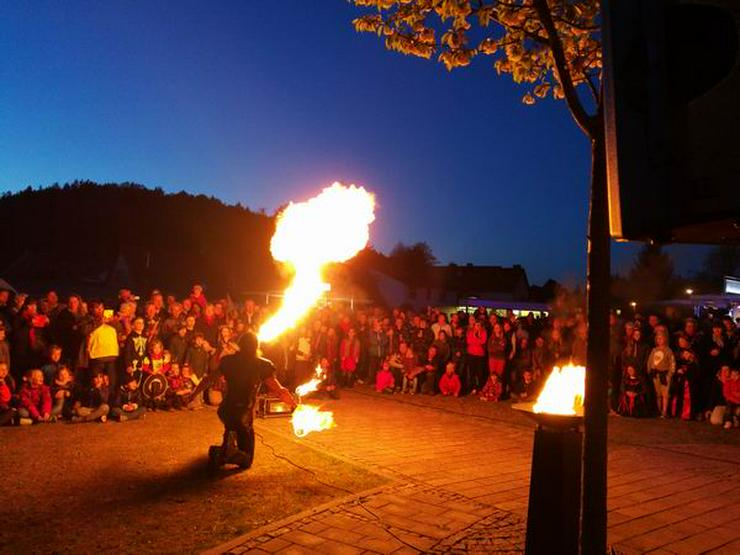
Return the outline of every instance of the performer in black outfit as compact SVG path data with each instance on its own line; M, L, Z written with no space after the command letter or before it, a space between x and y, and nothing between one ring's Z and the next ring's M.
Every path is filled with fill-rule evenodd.
M247 332L240 339L238 343L240 351L221 360L219 371L225 377L227 384L226 395L218 410L218 415L225 427L223 446L210 449L211 463L219 466L225 463L235 463L245 470L251 466L255 448L253 424L254 407L259 387L263 382L269 390L294 409L297 403L290 392L279 383L275 376L275 367L271 361L258 356L258 341L255 333ZM234 447L234 435L237 440Z

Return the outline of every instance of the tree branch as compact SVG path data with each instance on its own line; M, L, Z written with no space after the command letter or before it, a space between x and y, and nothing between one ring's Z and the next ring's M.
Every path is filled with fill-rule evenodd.
M532 0L541 22L548 36L548 43L553 55L556 73L564 94L568 107L577 124L589 138L594 138L596 129L596 123L595 118L589 115L579 100L569 69L565 53L546 0Z
M584 74L587 85L588 85L595 103L600 106L600 100L599 93L591 77L592 77L591 73L585 71Z

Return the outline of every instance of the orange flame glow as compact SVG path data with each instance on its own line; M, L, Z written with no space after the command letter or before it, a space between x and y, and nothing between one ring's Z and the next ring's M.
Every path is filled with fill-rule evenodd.
M298 437L304 437L310 433L313 432L326 430L334 426L333 412L327 411L321 411L318 406L301 404L298 405L293 413L291 422L293 427L294 434Z
M534 413L544 413L564 415L582 415L585 395L585 375L586 369L582 366L567 365L561 368L555 367L548 378L542 391L533 407Z
M369 239L369 226L374 220L375 197L363 188L352 185L347 187L339 183L335 183L317 196L304 202L292 203L278 216L276 230L271 241L271 252L274 259L287 264L294 273L292 282L285 291L282 306L259 330L258 337L261 342L271 342L297 324L330 287L323 279L322 273L327 264L347 261L365 247Z
M314 378L305 383L298 386L295 390L296 395L300 398L312 392L316 391L325 378L325 373L319 364L315 370Z

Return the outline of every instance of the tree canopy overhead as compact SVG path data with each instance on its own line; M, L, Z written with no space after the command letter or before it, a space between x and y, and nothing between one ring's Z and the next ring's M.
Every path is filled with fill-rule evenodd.
M450 70L469 65L475 56L487 56L493 60L493 66L499 74L509 74L515 82L529 84L529 89L522 98L526 104L533 104L537 98L553 97L566 100L569 109L579 127L592 139L600 134L602 125L600 115L602 58L598 0L349 0L360 8L374 8L352 21L357 31L374 33L383 37L387 48L401 53L429 59L434 56ZM592 100L586 103L578 88L586 89Z

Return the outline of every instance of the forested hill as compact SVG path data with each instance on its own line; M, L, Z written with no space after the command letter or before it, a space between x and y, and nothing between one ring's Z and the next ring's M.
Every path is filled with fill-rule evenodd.
M262 213L253 212L239 205L231 206L203 195L194 196L186 193L168 194L159 189L152 190L133 183L75 182L66 185L4 194L0 199L0 277L25 290L38 293L51 286L63 292L82 289L89 294L108 294L117 287L129 286L143 292L154 286L183 294L194 280L202 280L213 294L236 294L251 290L269 290L281 286L281 280L269 252L269 244L274 228L274 219Z

